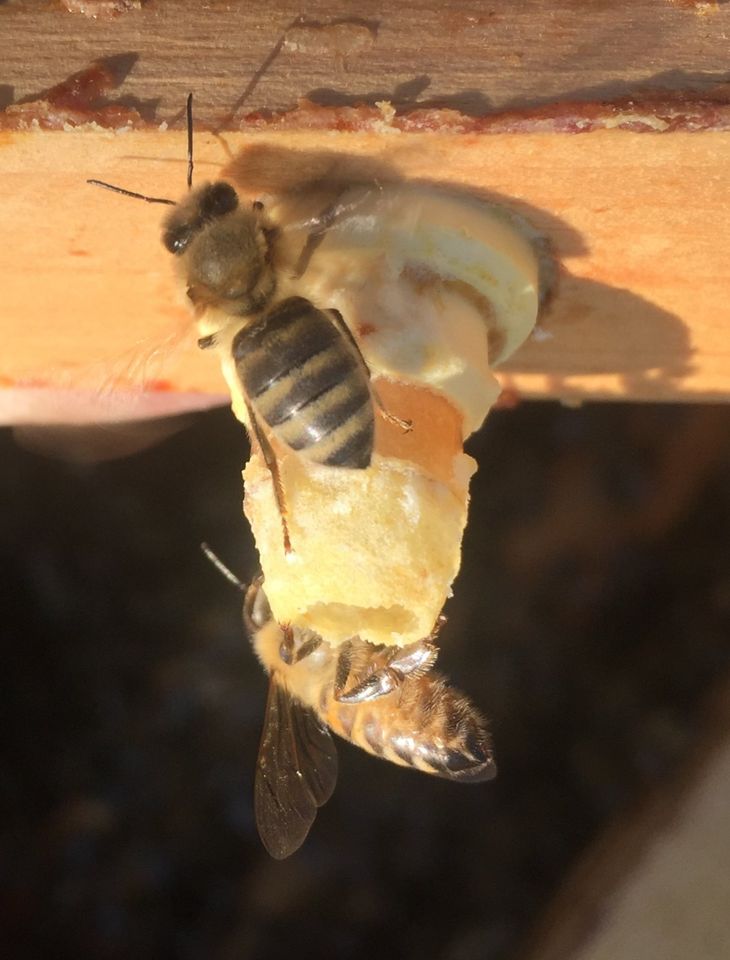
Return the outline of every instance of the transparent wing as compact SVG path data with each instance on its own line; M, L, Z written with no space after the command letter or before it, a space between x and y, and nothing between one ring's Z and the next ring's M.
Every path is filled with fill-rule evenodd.
M317 808L328 800L334 789L337 777L337 755L332 736L313 711L291 696L285 685L272 676L266 706L264 726L257 762L254 797L255 818L261 839L268 852L276 859L284 859L296 851L304 841L315 819Z

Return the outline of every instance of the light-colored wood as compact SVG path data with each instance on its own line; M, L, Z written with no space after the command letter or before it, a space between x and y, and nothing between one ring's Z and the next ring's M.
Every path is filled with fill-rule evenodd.
M61 2L0 4L0 105L32 99L99 57L115 56L125 84L104 99L135 105L150 124L147 129L117 134L102 130L0 131L3 306L0 419L38 419L38 408L50 416L47 386L72 388L55 408L58 417L141 415L186 405L206 405L225 396L214 358L198 355L191 324L173 284L171 259L159 244L160 209L86 187L89 176L175 197L184 191L184 133L159 129L161 122L179 118L186 92L196 91L196 123L211 126L250 110L291 108L302 95L330 104L388 99L406 109L437 102L478 116L495 109L668 90L699 97L723 97L730 29L730 4L679 5L665 0L583 0L467 2L362 3L351 36L295 32L300 7L256 1L200 4L166 0L137 4L116 19L94 19L65 11ZM573 135L560 133L458 134L296 132L272 129L197 138L197 176L217 177L235 153L238 184L253 193L294 172L304 176L312 153L327 151L339 168L359 159L407 177L424 178L486 194L517 208L553 243L564 271L541 337L522 349L501 376L515 394L565 398L726 399L730 380L728 278L730 132L633 133L617 129ZM352 16L352 10L327 0L307 4L306 21L326 24ZM126 383L137 400L118 399ZM140 380L157 390L140 394ZM260 177L262 161L274 174Z
M294 170L304 176L314 156L326 150L342 169L365 158L407 177L429 179L502 199L525 215L552 243L564 270L540 336L521 349L502 374L506 386L526 396L709 400L727 398L730 381L729 214L728 167L730 132L651 134L612 130L582 134L513 134L467 135L263 131L197 137L195 174L200 180L226 173L252 193ZM215 359L196 350L192 326L174 282L172 259L160 245L161 207L144 204L88 186L84 179L93 176L152 194L178 196L185 188L185 133L155 130L123 132L79 130L70 132L1 132L0 161L6 198L0 213L5 242L0 253L4 305L0 321L5 348L0 367L2 385L86 387L95 392L105 385L139 384L140 373L175 391L222 394L224 389ZM156 349L175 340L174 350Z

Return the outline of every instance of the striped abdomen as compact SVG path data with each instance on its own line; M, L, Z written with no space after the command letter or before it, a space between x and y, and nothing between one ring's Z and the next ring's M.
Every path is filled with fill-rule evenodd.
M240 383L255 413L279 439L308 459L324 465L363 469L370 465L374 439L374 413L368 371L354 343L332 315L318 309L303 297L293 297L283 301L241 329L233 340L232 351Z
M453 780L479 781L492 779L497 773L489 736L483 718L467 698L449 685L441 676L433 672L418 678L406 678L398 691L371 702L351 705L336 701L329 690L325 702L320 704L323 718L334 732L370 753L398 764Z

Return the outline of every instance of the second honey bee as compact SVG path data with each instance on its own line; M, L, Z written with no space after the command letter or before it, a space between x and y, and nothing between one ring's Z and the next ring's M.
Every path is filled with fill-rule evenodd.
M318 810L331 796L337 779L337 755L330 731L375 755L398 764L452 780L474 782L492 779L497 771L485 722L472 703L432 669L437 652L431 638L405 647L376 647L356 637L335 651L312 631L282 626L273 619L260 577L246 592L243 617L256 654L271 677L255 781L255 810L257 826L266 849L278 860L289 856L304 842Z

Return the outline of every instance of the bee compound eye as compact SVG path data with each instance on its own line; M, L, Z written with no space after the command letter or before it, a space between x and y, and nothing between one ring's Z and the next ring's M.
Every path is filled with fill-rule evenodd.
M238 197L233 187L224 181L218 181L210 185L206 193L201 199L200 209L201 217L205 220L218 218L238 208Z
M183 253L189 245L192 239L194 232L189 224L169 226L163 234L163 243L166 249L172 254L179 255Z
M256 627L261 628L273 618L273 615L266 595L263 589L259 586L254 597L250 612L250 616Z

